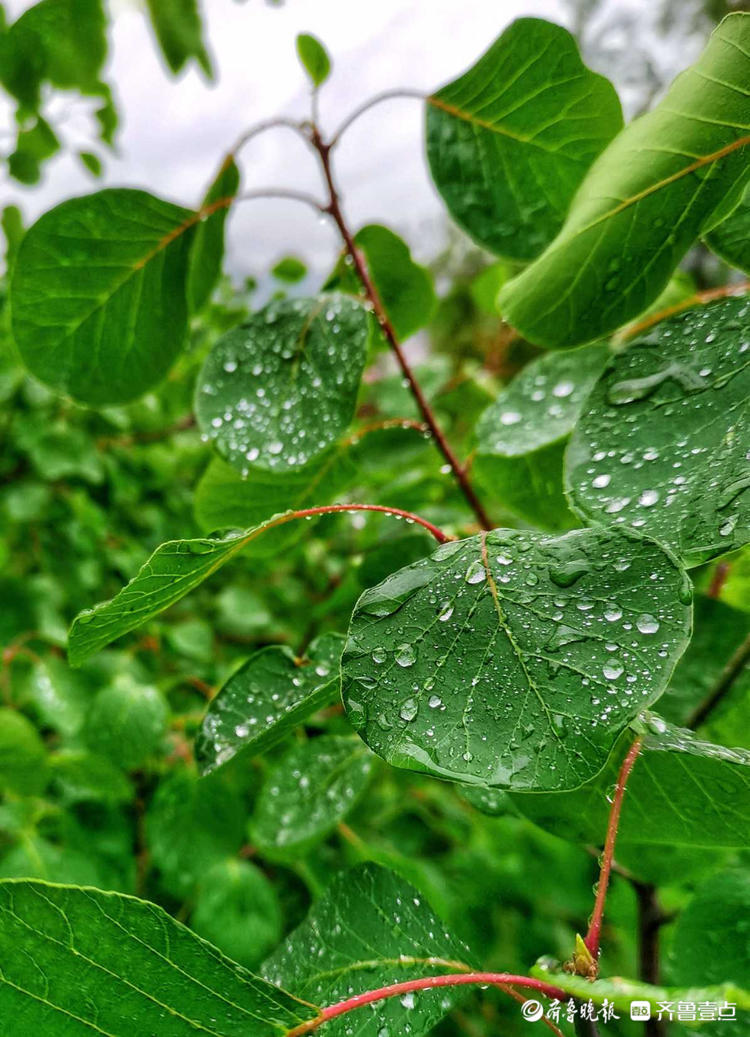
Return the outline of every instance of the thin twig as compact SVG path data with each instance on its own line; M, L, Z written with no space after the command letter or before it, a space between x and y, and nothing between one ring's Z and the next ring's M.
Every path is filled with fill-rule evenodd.
M693 306L707 303L718 299L738 296L750 292L750 281L744 281L699 292L669 307L648 316L626 327L619 332L616 337L618 341L625 341L667 318Z
M353 504L339 504L318 506L305 509L294 510L268 523L266 530L294 519L312 517L319 515L345 512L366 511L378 512L388 514L422 526L440 543L444 543L457 539L453 536L446 533L430 522L418 515L398 508L380 505L352 503Z
M588 931L584 941L588 950L595 962L598 958L601 931L608 886L614 857L614 852L619 822L627 781L641 749L642 739L638 736L631 746L620 768L610 811L605 844L600 871L595 903Z
M688 728L695 729L702 725L709 715L727 694L750 660L750 636L749 634L732 655L719 677L713 689L703 702L699 704L687 720L686 724Z
M320 157L323 174L328 188L330 199L326 208L336 224L346 249L385 337L395 355L399 365L431 434L453 473L459 486L482 528L489 531L493 526L470 482L467 473L459 461L438 424L435 416L407 360L367 268L364 258L357 248L342 211L339 194L335 184L330 158L331 145L324 142L318 130L314 127L312 141Z
M283 188L262 188L253 190L234 196L229 202L237 202L272 199L283 199L297 201L310 206L320 214L327 212L326 206L309 193Z
M289 129L296 133L309 143L309 137L305 131L305 124L286 117L277 117L260 122L243 132L229 152L233 159L251 140L271 129L278 128L284 128Z
M423 91L407 88L399 88L385 91L372 97L355 109L341 124L331 137L330 146L335 146L346 131L364 114L376 106L386 101L396 99L418 99L423 101L427 100L428 95Z

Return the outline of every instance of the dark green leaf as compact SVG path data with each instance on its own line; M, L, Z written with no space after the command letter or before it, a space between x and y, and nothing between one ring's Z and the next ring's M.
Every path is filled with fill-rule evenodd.
M26 717L10 708L0 708L0 790L29 795L39 794L44 788L48 779L46 752L44 745L35 728Z
M49 123L39 116L32 126L27 129L19 130L15 151L8 157L8 168L10 175L20 182L27 185L36 184L41 176L41 165L59 150L60 144Z
M322 44L315 36L308 34L299 34L296 39L297 54L302 65L308 74L313 85L316 88L323 84L330 75L331 63L328 53Z
M190 927L201 936L211 942L231 958L247 968L255 968L279 942L282 935L282 921L279 901L273 885L257 867L246 861L228 860L216 865L207 872L201 883L190 919Z
M474 461L474 471L480 484L504 506L527 520L552 530L565 529L577 524L568 507L563 492L563 453L566 440L578 419L587 397L606 363L607 351L603 345L593 345L573 352L546 354L526 366L483 414L477 426L477 454Z
M155 33L165 59L171 71L175 74L179 73L188 62L194 58L209 79L213 76L210 59L204 44L202 20L198 0L147 0L148 8Z
M293 987L298 996L326 1005L337 1003L356 994L409 979L455 971L457 962L467 961L468 950L446 931L446 925L436 916L419 892L396 874L370 863L338 875L304 921L264 965L263 974L273 982L284 982ZM345 1037L355 1025L357 1037L381 1037L386 1034L425 1037L457 1001L457 994L442 990L421 992L404 999L393 998L326 1024L327 1037Z
M6 241L6 250L5 255L6 269L11 270L17 250L24 233L23 217L20 209L14 205L8 205L3 208L0 222Z
M432 317L437 303L432 276L429 270L414 261L407 245L399 236L385 226L374 224L363 227L355 236L355 243L363 255L381 301L399 339L404 340L426 325ZM360 281L345 257L341 257L326 284L326 289L336 289L361 296L363 291Z
M275 302L221 338L204 364L196 392L196 413L202 432L211 438L224 458L241 471L251 466L278 473L301 468L330 447L352 420L367 349L370 325L366 309L344 296L322 296L318 298Z
M599 338L640 314L662 291L679 262L696 239L730 210L747 179L747 85L750 67L750 14L738 13L723 19L697 63L677 78L660 104L625 128L592 166L574 199L564 227L543 255L500 291L502 314L530 341L550 347L572 346Z
M750 299L727 299L712 305L687 311L662 322L614 357L590 396L566 454L566 479L572 502L578 511L592 520L634 526L673 548L689 567L742 546L750 537L750 476L747 469L748 415L746 403L750 392L750 354L745 331Z
M729 264L750 274L750 186L745 191L740 203L727 219L723 221L710 232L706 238L708 246Z
M114 764L104 757L79 750L65 750L51 756L49 760L53 785L64 801L70 803L93 802L120 803L128 802L132 798L133 790L126 776Z
M522 261L537 256L561 229L569 203L592 162L622 127L622 112L613 86L582 63L574 38L564 29L546 21L526 18L515 21L468 72L429 98L426 116L427 154L433 179L454 218L479 244L499 255Z
M358 599L342 661L343 695L350 720L370 747L390 763L456 781L503 788L535 790L575 788L601 769L620 730L661 694L689 638L691 588L683 570L653 542L622 535L614 530L590 529L555 538L531 532L500 530L441 546L432 556L397 572Z
M0 1016L13 1022L13 1037L37 1037L42 1034L63 1037L85 1037L93 1032L112 1037L132 1037L137 1034L159 1037L187 1037L201 1031L219 1037L281 1037L291 1028L316 1016L317 1010L237 966L154 905L119 894L27 881L6 881L0 884L0 954L3 964L0 980Z
M197 224L191 247L187 283L187 297L191 313L199 310L209 298L220 275L224 253L224 234L229 205L222 205ZM231 155L223 162L200 207L200 212L210 211L212 206L236 195L240 185L240 172Z
M131 770L141 765L158 747L166 731L168 712L167 704L157 688L136 684L128 674L120 674L112 685L99 691L93 701L86 717L84 736L87 744L94 751L127 770Z
M270 646L256 652L228 679L209 706L195 744L195 754L202 773L206 774L233 758L240 751L249 750L256 754L263 752L318 709L335 701L339 692L339 664L344 642L343 636L331 633L322 635L311 644L304 659L297 659L286 646Z
M683 985L699 983L720 983L728 980L750 991L750 946L747 933L747 920L750 916L750 875L740 871L727 871L713 876L700 887L679 918L671 945L670 975L674 982Z
M660 718L651 716L642 751L631 773L618 831L618 846L649 844L691 847L744 847L750 843L750 751L730 749L702 741L687 730L670 726ZM622 738L603 771L593 780L575 791L548 795L512 795L513 802L524 815L564 838L601 845L606 831L611 795L621 762L634 736L629 731Z
M371 774L373 758L359 740L349 736L325 735L294 746L276 763L268 773L256 804L251 826L253 841L263 853L269 856L295 856L324 839L350 812L365 789Z
M128 401L144 392L164 376L182 347L187 325L185 285L191 229L197 219L193 213L136 190L110 189L67 201L42 216L25 235L19 248L11 282L12 327L20 353L33 374L51 387L92 406Z
M182 898L190 896L212 866L236 854L243 842L245 823L245 810L239 795L219 775L201 779L188 771L175 771L160 783L148 810L146 821L147 841L153 863L160 873L161 884L173 895Z

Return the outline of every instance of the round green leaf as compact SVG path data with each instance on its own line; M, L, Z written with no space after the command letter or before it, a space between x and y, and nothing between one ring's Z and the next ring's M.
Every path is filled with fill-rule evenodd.
M10 286L13 332L22 358L31 372L45 384L85 404L99 406L130 401L161 380L181 350L188 325L185 288L191 231L197 218L194 213L137 190L110 189L64 202L44 215L28 230L19 247Z
M204 365L197 388L196 411L201 431L213 441L222 456L242 472L252 466L278 473L301 468L332 445L351 421L365 361L370 326L367 311L348 297L332 295L313 299L290 300L273 303L219 340Z
M228 860L215 865L207 872L201 884L190 920L191 929L223 951L229 958L248 968L256 967L280 941L282 933L281 909L274 887L260 870L248 861Z
M750 472L747 465L748 423L747 399L750 394L750 350L746 336L750 299L727 299L707 307L690 310L662 322L613 358L589 398L566 454L566 481L574 508L591 520L636 527L674 549L690 567L742 546L750 537Z
M251 824L252 838L261 851L270 856L283 856L299 853L325 838L351 810L369 782L373 759L362 744L352 737L331 735L320 737L293 747L269 772L258 799Z
M339 681L339 662L344 640L340 634L323 634L310 645L305 659L297 659L286 646L270 646L256 652L237 670L232 674L209 705L195 744L195 755L202 772L206 774L232 759L237 753L247 749L257 754L269 748L309 715L337 698Z
M103 689L96 695L86 718L84 733L87 744L95 752L128 770L136 768L157 749L165 732L168 712L166 703L157 688L136 684L127 674L121 674L111 686Z
M354 612L342 661L343 695L349 718L369 746L391 764L461 782L520 790L574 789L601 769L619 732L661 694L689 638L691 589L683 569L655 543L616 530L590 529L555 538L525 531L499 530L444 545L430 557L398 571L361 596Z
M592 72L582 63L574 38L562 27L539 19L525 18L515 21L469 71L428 98L426 118L427 153L432 178L455 220L481 245L499 255L522 261L537 256L559 231L572 198L591 163L622 127L622 114L615 90L605 78Z
M45 747L35 728L25 716L9 708L1 708L0 713L0 790L29 795L39 794L45 787L47 780L47 761Z

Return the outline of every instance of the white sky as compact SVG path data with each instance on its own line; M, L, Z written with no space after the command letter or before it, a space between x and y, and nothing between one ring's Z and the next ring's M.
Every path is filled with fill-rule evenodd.
M248 125L277 114L305 117L309 99L293 46L297 32L310 31L322 38L334 58L334 74L321 95L322 122L330 129L361 101L382 90L399 86L431 90L471 65L510 21L520 15L538 15L569 25L569 6L562 0L326 0L289 0L281 8L258 0L203 0L203 10L217 81L209 84L193 65L175 80L165 70L138 0L112 0L111 55L105 79L114 85L121 119L116 156L105 156L106 176L97 183L67 154L46 164L43 183L30 190L0 179L3 202L20 204L27 222L59 200L107 185L138 186L191 207L197 203L224 151ZM434 253L445 229L445 214L426 175L423 157L421 104L413 99L384 103L360 120L339 149L336 166L351 222L386 221L408 239L419 257ZM236 274L260 274L281 255L296 252L322 272L328 267L337 245L332 229L320 224L314 213L292 202L249 202L232 215L229 236L229 265ZM279 129L254 141L243 154L244 189L272 185L315 191L319 185L314 161L290 133ZM626 33L617 37L617 19L638 12L647 34L650 11L656 17L657 0L609 0L612 48L624 53L630 44ZM88 120L85 107L66 100L65 139L84 147ZM5 0L10 19L30 6L29 0ZM694 47L682 49L677 66L687 64L695 56ZM9 118L0 103L0 125Z

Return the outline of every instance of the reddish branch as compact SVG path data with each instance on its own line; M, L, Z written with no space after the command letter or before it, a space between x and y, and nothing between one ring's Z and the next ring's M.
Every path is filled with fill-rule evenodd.
M594 961L598 958L601 931L608 886L614 858L614 852L620 817L627 781L642 747L642 740L639 736L632 744L621 766L618 776L609 816L608 825L595 903L588 931L584 941Z
M294 511L282 516L277 520L268 524L265 528L271 528L297 518L303 518L343 512L370 511L383 513L406 519L425 528L440 544L456 539L419 515L394 507L370 504L359 504L353 503L318 506Z
M465 469L456 456L438 424L431 407L413 373L369 273L365 260L355 243L342 211L338 192L334 181L330 157L331 145L323 141L317 128L313 128L311 140L319 156L325 181L329 192L329 201L325 209L332 217L339 231L347 253L351 260L384 335L392 350L427 426L439 449L450 467L463 494L482 528L487 530L494 528L472 486Z
M395 997L399 997L415 992L439 988L467 985L494 986L503 989L510 985L525 987L538 992L549 998L564 999L565 993L541 981L528 977L502 973L469 972L428 977L401 982L351 997L335 1005L322 1009L318 1016L289 1031L285 1037L301 1037L314 1031L326 1023L362 1007Z
M629 339L665 319L686 309L726 297L733 297L745 294L750 290L750 280L737 283L730 284L711 289L698 292L665 309L659 311L623 329L619 337L624 340Z

